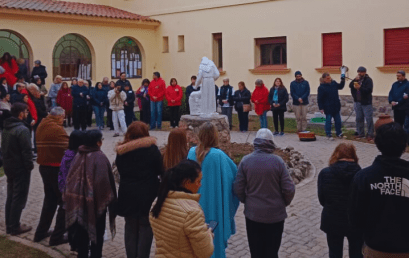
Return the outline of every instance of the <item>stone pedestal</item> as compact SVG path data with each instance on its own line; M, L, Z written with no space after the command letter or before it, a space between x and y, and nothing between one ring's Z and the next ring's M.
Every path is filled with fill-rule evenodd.
M189 115L182 115L180 122L180 127L187 129L187 135L190 146L196 146L198 143L198 135L201 125L207 122L211 122L212 124L216 126L218 132L219 138L219 147L223 149L224 146L230 144L230 133L228 120L226 115L215 115L210 117L206 117Z

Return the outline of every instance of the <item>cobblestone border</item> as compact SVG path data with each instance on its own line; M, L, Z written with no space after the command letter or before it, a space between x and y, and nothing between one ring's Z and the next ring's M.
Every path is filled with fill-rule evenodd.
M39 243L35 243L29 240L16 236L6 235L6 232L0 230L0 234L1 236L5 236L10 240L32 248L36 249L45 253L49 255L54 258L67 258L67 256L62 254L58 251L53 249L52 247L46 246L43 245Z

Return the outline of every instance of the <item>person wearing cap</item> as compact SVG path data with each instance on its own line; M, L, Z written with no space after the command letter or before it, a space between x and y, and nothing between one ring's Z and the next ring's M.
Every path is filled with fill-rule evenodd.
M32 71L31 75L31 79L33 83L35 83L35 79L34 76L38 75L41 79L43 85L45 85L45 78L47 78L48 74L47 75L46 67L42 65L40 60L37 60L33 63L35 63L35 66Z
M407 105L406 102L408 102L408 92L409 84L407 78L406 80L406 75L405 71L402 70L397 72L397 81L393 84L391 89L389 93L389 99L388 97L389 102L392 106L392 108L394 112L394 121L399 124L403 127L405 122Z
M305 131L307 127L307 107L309 103L310 90L310 86L308 82L302 77L302 73L298 70L295 74L295 79L290 85L290 94L293 100L293 109L295 113L297 124L297 131L300 132Z
M373 109L372 103L373 81L369 76L367 72L366 68L361 66L357 69L358 75L351 82L349 86L350 87L352 96L354 100L354 108L356 115L356 129L358 135L354 138L359 139L367 137L368 141L373 141L374 135ZM367 133L365 136L365 120L367 124Z
M234 185L234 192L242 203L245 205L244 214L246 218L246 225L251 257L278 257L278 253L281 243L284 226L284 222L287 217L286 207L289 206L295 195L295 185L290 176L285 163L281 157L273 154L277 147L274 141L273 133L268 129L264 128L259 130L254 141L254 152L244 157L238 167L238 173Z

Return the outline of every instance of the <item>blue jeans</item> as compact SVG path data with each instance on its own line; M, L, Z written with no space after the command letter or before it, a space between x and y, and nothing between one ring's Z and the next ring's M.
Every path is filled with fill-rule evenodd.
M96 123L97 127L101 127L104 126L104 119L105 107L103 106L93 106L94 111L95 115Z
M341 129L342 125L340 113L338 113L334 115L328 114L326 114L326 120L325 127L326 135L328 136L332 136L332 118L334 118L335 123L336 135L338 136L342 134L342 130Z
M265 110L263 114L259 116L260 120L260 127L263 128L267 128L268 126L267 117L266 113L267 115L267 110L266 112Z
M408 135L409 138L409 115L406 115L404 126L404 128L406 132Z
M162 125L162 109L163 103L162 101L156 102L151 101L150 103L151 111L151 118L150 125L151 129L153 129L157 128L161 129Z

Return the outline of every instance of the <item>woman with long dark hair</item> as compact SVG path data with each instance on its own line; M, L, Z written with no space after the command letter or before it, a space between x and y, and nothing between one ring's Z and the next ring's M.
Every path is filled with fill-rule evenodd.
M250 105L251 96L251 92L247 89L244 82L240 81L238 84L239 90L235 91L233 98L235 102L235 103L234 107L238 114L239 123L239 127L241 132L247 132L248 130L248 123L249 123L248 119L249 111L245 111L244 109L244 105Z
M329 250L329 257L343 257L343 245L345 236L348 240L349 246L349 257L359 258L362 257L362 248L364 243L363 236L358 230L351 227L348 218L348 214L350 187L354 177L361 169L358 163L355 145L347 143L342 143L337 146L332 155L329 162L329 167L323 169L318 176L318 196L320 203L323 207L321 222L321 230L327 234L327 239Z
M273 86L270 90L269 97L269 101L271 105L271 109L273 113L273 117L275 130L274 135L279 135L283 136L284 134L284 114L287 110L287 105L286 105L289 100L289 96L288 92L281 79L282 78L276 78L274 82ZM278 122L280 122L281 130L279 134Z
M182 160L187 158L188 150L188 146L186 134L186 131L182 129L175 129L170 132L168 139L168 143L165 148L165 151L163 156L163 160L164 170L167 170L173 167L178 164Z
M9 52L5 52L1 58L0 61L0 66L5 70L3 74L1 74L1 77L5 77L8 85L13 85L17 82L17 78L15 75L19 70L19 68L16 62L11 56Z
M118 194L118 207L117 211L118 215L125 218L125 247L128 258L149 258L150 250L153 238L153 234L149 221L149 212L153 202L157 195L159 187L159 177L162 173L162 159L161 154L156 144L156 139L149 136L149 130L148 125L139 121L131 124L127 129L123 142L116 147L116 163L120 177L120 182Z
M255 111L258 116L259 116L260 122L260 127L263 128L267 128L268 126L267 113L270 109L270 104L268 98L269 90L265 87L264 83L261 79L257 79L255 83L255 89L251 97L251 101L255 104Z
M105 107L108 102L107 92L103 89L103 86L101 82L97 82L97 83L94 89L91 94L92 94L91 102L95 115L96 124L99 130L103 130L104 124L104 119Z
M170 124L171 128L175 128L179 126L179 121L180 119L179 114L179 110L183 96L183 92L181 87L178 84L177 80L173 77L170 81L170 85L166 88L166 98L168 103L168 107L170 111Z
M233 193L233 183L236 177L237 171L237 167L233 161L222 150L218 149L218 133L216 128L212 123L208 122L201 126L199 133L199 143L197 147L191 148L188 155L188 159L196 161L202 166L203 176L203 183L199 192L201 195L200 204L203 208L207 223L214 221L220 223L215 231L215 247L214 258L222 258L226 257L225 250L227 247L227 243L231 235L235 234L235 224L234 217L239 205L239 200Z
M185 160L180 163L165 173L164 177L159 189L158 197L151 211L150 220L156 240L156 257L166 256L170 254L174 257L181 257L192 258L201 257L205 258L212 256L214 249L212 233L205 222L205 217L202 209L199 203L200 195L198 192L201 186L202 174L200 165L193 161Z

